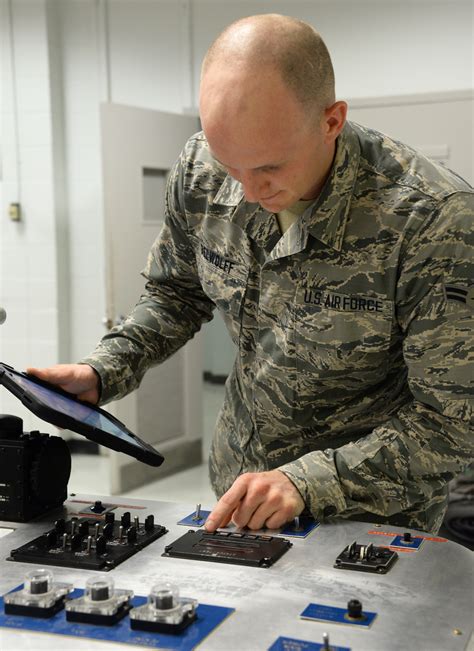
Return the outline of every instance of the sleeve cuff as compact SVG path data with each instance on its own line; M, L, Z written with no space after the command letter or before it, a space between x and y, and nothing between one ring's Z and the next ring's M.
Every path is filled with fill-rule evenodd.
M103 369L101 364L94 359L84 358L77 363L82 364L89 365L93 369L96 374L98 378L98 389L99 397L97 405L102 405L112 400L114 395L107 396L107 393L104 389L106 385L106 375Z
M312 452L292 462L277 468L286 475L299 491L306 505L316 519L323 519L344 512L347 507L346 501L342 490L332 456L334 451L328 449L327 453L319 452Z

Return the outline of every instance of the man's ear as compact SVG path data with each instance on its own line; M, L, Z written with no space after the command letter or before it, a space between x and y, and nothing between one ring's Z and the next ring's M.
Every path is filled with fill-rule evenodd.
M335 140L343 129L346 119L348 107L346 102L342 101L338 101L324 110L323 126L323 130L325 142L329 144Z

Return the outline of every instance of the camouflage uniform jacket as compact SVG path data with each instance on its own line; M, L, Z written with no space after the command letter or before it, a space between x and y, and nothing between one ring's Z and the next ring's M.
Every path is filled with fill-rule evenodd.
M473 189L459 177L384 135L349 122L339 137L332 171L319 197L282 237L274 214L244 200L242 187L212 157L202 132L190 138L171 175L167 193L165 224L150 252L145 272L146 290L124 324L111 331L87 360L99 373L102 383L101 403L123 396L137 387L146 369L173 354L210 318L216 305L238 350L218 420L210 460L211 481L218 497L224 493L239 474L278 468L291 479L315 517L344 516L436 530L441 523L446 504L447 482L471 461L473 447L470 428L472 392L468 345L472 332L473 288L469 285L473 263L472 244Z

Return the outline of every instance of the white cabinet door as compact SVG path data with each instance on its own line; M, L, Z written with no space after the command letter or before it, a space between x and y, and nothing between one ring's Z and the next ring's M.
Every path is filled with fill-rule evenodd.
M349 108L348 119L380 131L421 151L427 156L446 165L466 180L469 184L474 184L474 98L472 90L427 94L348 100Z
M102 143L106 281L107 285L107 323L111 326L125 316L135 304L143 290L145 281L139 272L144 268L147 254L162 225L164 208L164 191L167 175L188 137L199 130L198 118L114 104L104 104L101 108ZM150 468L120 453L111 453L111 493L118 493L155 478L162 477L184 467L199 463L201 459L202 415L202 367L200 335L163 364L148 371L139 389L123 399L112 404L110 410L135 433L160 451L165 457L165 463L158 469Z

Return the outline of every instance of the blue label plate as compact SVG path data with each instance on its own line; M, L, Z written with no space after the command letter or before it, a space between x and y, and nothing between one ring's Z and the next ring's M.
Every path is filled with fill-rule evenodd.
M321 524L310 517L302 516L300 519L299 528L295 529L294 522L288 523L281 529L263 529L256 531L252 531L252 533L259 534L264 534L278 536L306 538L312 531ZM199 519L195 520L195 511L176 523L179 525L200 528L204 525L211 511L201 510ZM240 529L235 529L246 533L250 531L246 528ZM227 530L227 526L220 529Z
M424 540L423 537L412 537L411 542L404 542L402 535L397 535L390 543L390 547L395 547L401 549L408 549L416 551L420 548Z
M299 527L300 528L296 529L294 523L289 523L281 530L279 535L290 536L294 537L305 538L316 528L320 525L320 521L316 521L311 517L300 516Z
M324 644L284 637L279 637L268 650L269 651L324 651ZM349 647L334 646L331 642L330 647L331 651L352 651Z
M310 603L300 615L300 618L327 622L366 627L370 626L376 617L378 613L362 611L363 618L357 619L348 619L347 609L312 603Z
M195 519L195 512L190 514L178 522L177 524L180 525L195 527L199 528L203 526L211 512L212 511L201 510L199 519Z
M0 627L61 635L72 636L156 648L184 651L191 651L199 644L235 610L235 609L203 604L199 604L196 610L197 620L181 633L177 635L136 631L130 629L130 621L127 616L114 626L101 626L68 622L64 609L49 619L41 619L24 616L5 615L3 598L0 598ZM134 607L142 605L148 600L144 596L135 596L131 601ZM76 588L68 597L75 598L82 596L85 591ZM12 592L24 587L18 586Z

